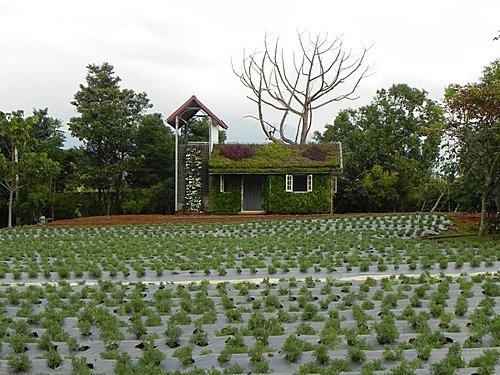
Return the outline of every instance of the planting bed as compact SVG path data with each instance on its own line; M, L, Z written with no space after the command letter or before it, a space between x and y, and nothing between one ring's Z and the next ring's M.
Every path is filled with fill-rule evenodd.
M422 235L440 232L451 224L447 217L435 215L400 215L394 216L313 219L226 224L90 228L26 228L0 231L0 251L3 260L0 271L0 373L28 370L32 373L188 373L334 373L455 374L494 373L499 359L500 331L499 305L500 300L499 242L463 241L433 241L421 239Z

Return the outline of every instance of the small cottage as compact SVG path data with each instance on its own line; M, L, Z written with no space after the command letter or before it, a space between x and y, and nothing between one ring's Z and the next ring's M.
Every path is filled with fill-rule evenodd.
M214 146L209 162L210 187L209 192L209 207L213 212L226 213L259 213L328 213L333 211L337 180L342 168L341 148L339 144L288 145L271 143L269 144L219 144Z
M193 95L167 119L167 123L174 127L176 144L175 151L175 202L176 212L253 213L284 213L291 214L314 213L328 213L333 211L338 177L342 170L342 152L340 144L332 143L325 144L291 145L273 143L265 144L218 144L218 132L220 128L227 129L227 125L214 114ZM179 135L187 133L186 128L192 119L202 116L208 119L208 142L191 142Z

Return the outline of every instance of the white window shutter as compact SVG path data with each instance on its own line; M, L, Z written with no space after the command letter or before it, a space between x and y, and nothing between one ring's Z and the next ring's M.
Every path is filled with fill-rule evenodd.
M224 175L220 175L220 192L225 192L224 179Z
M293 190L293 175L286 175L286 182L285 191L288 192L292 192Z
M307 192L312 192L313 188L313 175L311 174L310 173L307 177Z

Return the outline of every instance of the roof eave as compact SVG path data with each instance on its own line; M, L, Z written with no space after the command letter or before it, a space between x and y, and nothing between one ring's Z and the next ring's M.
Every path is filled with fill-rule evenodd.
M228 126L202 103L197 99L195 95L192 95L189 99L167 118L166 122L171 126L175 127L176 118L182 115L182 114L193 102L198 108L198 110L202 110L216 123L224 129L227 130Z

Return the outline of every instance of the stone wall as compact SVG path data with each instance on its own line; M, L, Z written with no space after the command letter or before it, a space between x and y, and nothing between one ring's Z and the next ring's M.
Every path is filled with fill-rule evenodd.
M204 142L189 142L185 145L179 145L179 189L178 193L179 211L194 212L201 212L206 210L208 206L209 176L208 170L209 144Z

